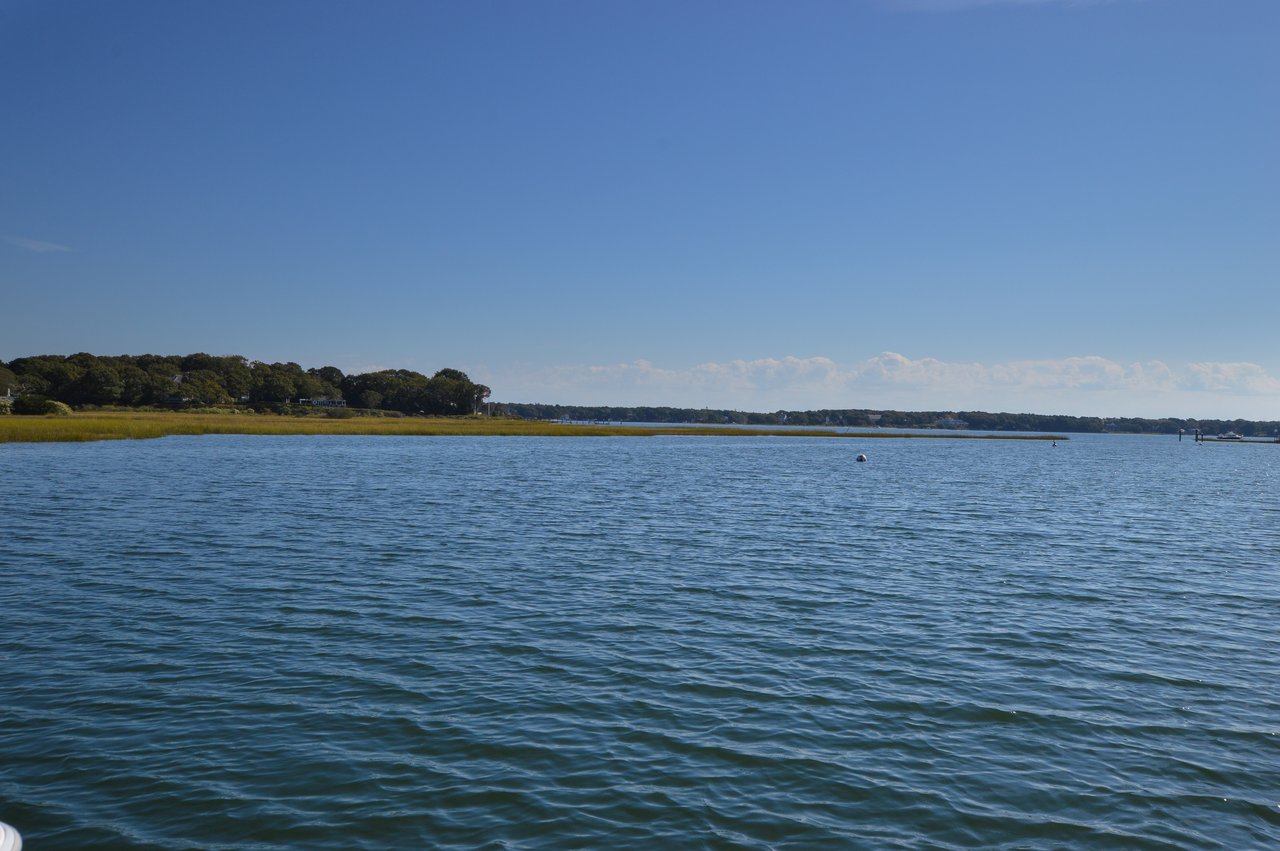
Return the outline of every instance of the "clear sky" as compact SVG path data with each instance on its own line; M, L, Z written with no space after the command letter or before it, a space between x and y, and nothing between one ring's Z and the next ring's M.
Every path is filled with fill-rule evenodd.
M1280 418L1280 3L1275 0L778 0L504 0L333 2L326 0L0 0L0 360L35 354L231 353L353 370L456 367L492 387L494 401L778 408L982 409L1066 414Z

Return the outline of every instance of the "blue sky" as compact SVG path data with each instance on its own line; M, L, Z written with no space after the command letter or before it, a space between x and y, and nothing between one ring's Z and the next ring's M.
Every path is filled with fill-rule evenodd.
M853 0L799 3L587 0L426 2L0 0L0 359L40 353L229 353L347 369L458 367L493 387L495 401L787 408L981 409L1100 415L1280 418L1280 3L1270 0Z

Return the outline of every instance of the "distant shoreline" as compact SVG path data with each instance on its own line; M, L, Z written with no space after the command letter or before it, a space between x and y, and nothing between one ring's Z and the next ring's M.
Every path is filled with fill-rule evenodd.
M665 425L647 426L573 424L504 418L476 417L330 418L261 414L217 414L170 412L98 411L74 413L68 416L31 416L9 415L0 417L0 443L29 442L76 442L121 439L146 439L182 435L227 434L256 435L444 436L565 436L569 437L654 436L802 437L1014 440L1068 440L1067 435L1022 434L915 433L888 431L851 432L822 428L767 428Z
M1280 421L1209 418L1086 416L953 409L908 411L864 408L752 411L704 407L577 405L492 401L490 387L475 382L458 369L444 368L430 376L403 368L348 374L333 366L305 369L295 362L267 363L236 355L97 355L81 352L70 355L32 355L0 363L0 406L27 414L56 413L55 402L81 412L232 413L249 411L282 415L334 415L340 417L457 417L476 414L572 424L791 427L822 429L938 429L988 433L1034 433L1048 436L1095 433L1212 435L1234 433L1246 438L1280 438Z

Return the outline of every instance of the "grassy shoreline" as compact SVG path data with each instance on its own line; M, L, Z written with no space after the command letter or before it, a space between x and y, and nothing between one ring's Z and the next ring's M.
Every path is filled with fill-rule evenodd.
M221 414L126 411L94 411L62 416L39 417L11 415L0 417L0 443L25 442L73 442L119 439L148 439L176 435L228 434L261 435L513 436L763 436L796 437L1066 440L1062 435L1005 435L923 434L880 432L842 432L820 428L801 428L781 430L727 427L645 426L571 424L499 418L430 418L426 417L333 419L262 414Z

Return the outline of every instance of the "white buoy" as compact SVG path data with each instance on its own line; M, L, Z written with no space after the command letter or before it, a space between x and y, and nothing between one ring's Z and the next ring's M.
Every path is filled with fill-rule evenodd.
M856 458L856 462L865 462L868 460L865 454L859 454Z
M23 845L21 836L16 829L0 821L0 851L21 851Z

